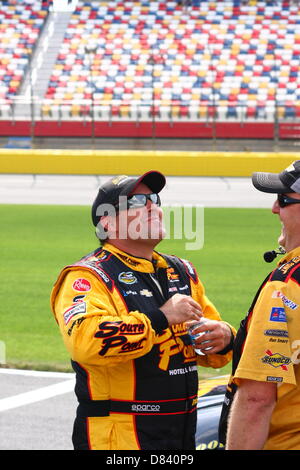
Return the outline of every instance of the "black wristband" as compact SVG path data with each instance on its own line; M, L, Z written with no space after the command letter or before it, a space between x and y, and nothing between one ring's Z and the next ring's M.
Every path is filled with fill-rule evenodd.
M231 331L231 338L229 344L222 350L217 353L217 354L222 355L224 355L231 351L233 348L234 341L235 337L232 330Z
M157 309L157 310L151 312L147 312L147 314L146 314L149 318L151 322L152 326L156 333L160 333L164 330L168 328L169 324L167 319L163 312L161 310Z

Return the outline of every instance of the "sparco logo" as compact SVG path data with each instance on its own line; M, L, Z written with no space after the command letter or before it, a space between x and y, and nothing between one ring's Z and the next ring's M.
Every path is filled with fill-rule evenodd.
M145 412L148 413L155 412L159 412L160 410L160 405L148 404L138 404L140 405L133 404L132 407L132 411L134 412L141 413Z

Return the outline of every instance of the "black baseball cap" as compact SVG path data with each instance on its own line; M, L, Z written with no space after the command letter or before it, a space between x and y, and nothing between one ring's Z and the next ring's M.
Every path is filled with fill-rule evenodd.
M124 175L115 176L110 179L100 187L97 195L92 206L92 220L95 227L99 221L99 216L97 216L97 208L102 204L107 204L116 205L120 196L129 196L142 181L153 193L158 193L162 190L166 183L165 175L157 171L152 170L138 177L131 177Z
M288 167L280 173L276 174L276 173L259 172L253 173L252 178L252 182L256 189L263 192L270 193L275 193L280 194L294 192L300 193L300 160L295 161Z

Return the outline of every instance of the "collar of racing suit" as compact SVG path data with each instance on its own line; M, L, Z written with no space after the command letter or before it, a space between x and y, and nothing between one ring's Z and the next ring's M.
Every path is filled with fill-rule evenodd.
M278 261L277 264L278 267L281 266L291 260L296 257L300 257L300 247L298 247L293 250L285 254L285 256Z
M153 250L152 261L147 259L134 256L130 254L119 249L113 245L109 243L105 243L103 247L104 250L110 252L122 261L126 265L132 269L133 268L138 271L148 273L154 273L156 269L161 268L167 268L168 265L165 259L157 252Z

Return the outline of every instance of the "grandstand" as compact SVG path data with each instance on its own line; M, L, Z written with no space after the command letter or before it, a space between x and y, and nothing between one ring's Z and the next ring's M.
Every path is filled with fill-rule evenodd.
M199 137L237 137L273 138L276 131L282 138L297 138L300 134L300 5L294 1L225 1L193 0L189 2L137 0L125 1L78 0L75 10L56 11L52 1L32 0L12 0L0 2L0 103L1 135L13 135L66 136L125 136L148 137L155 128L156 136Z

